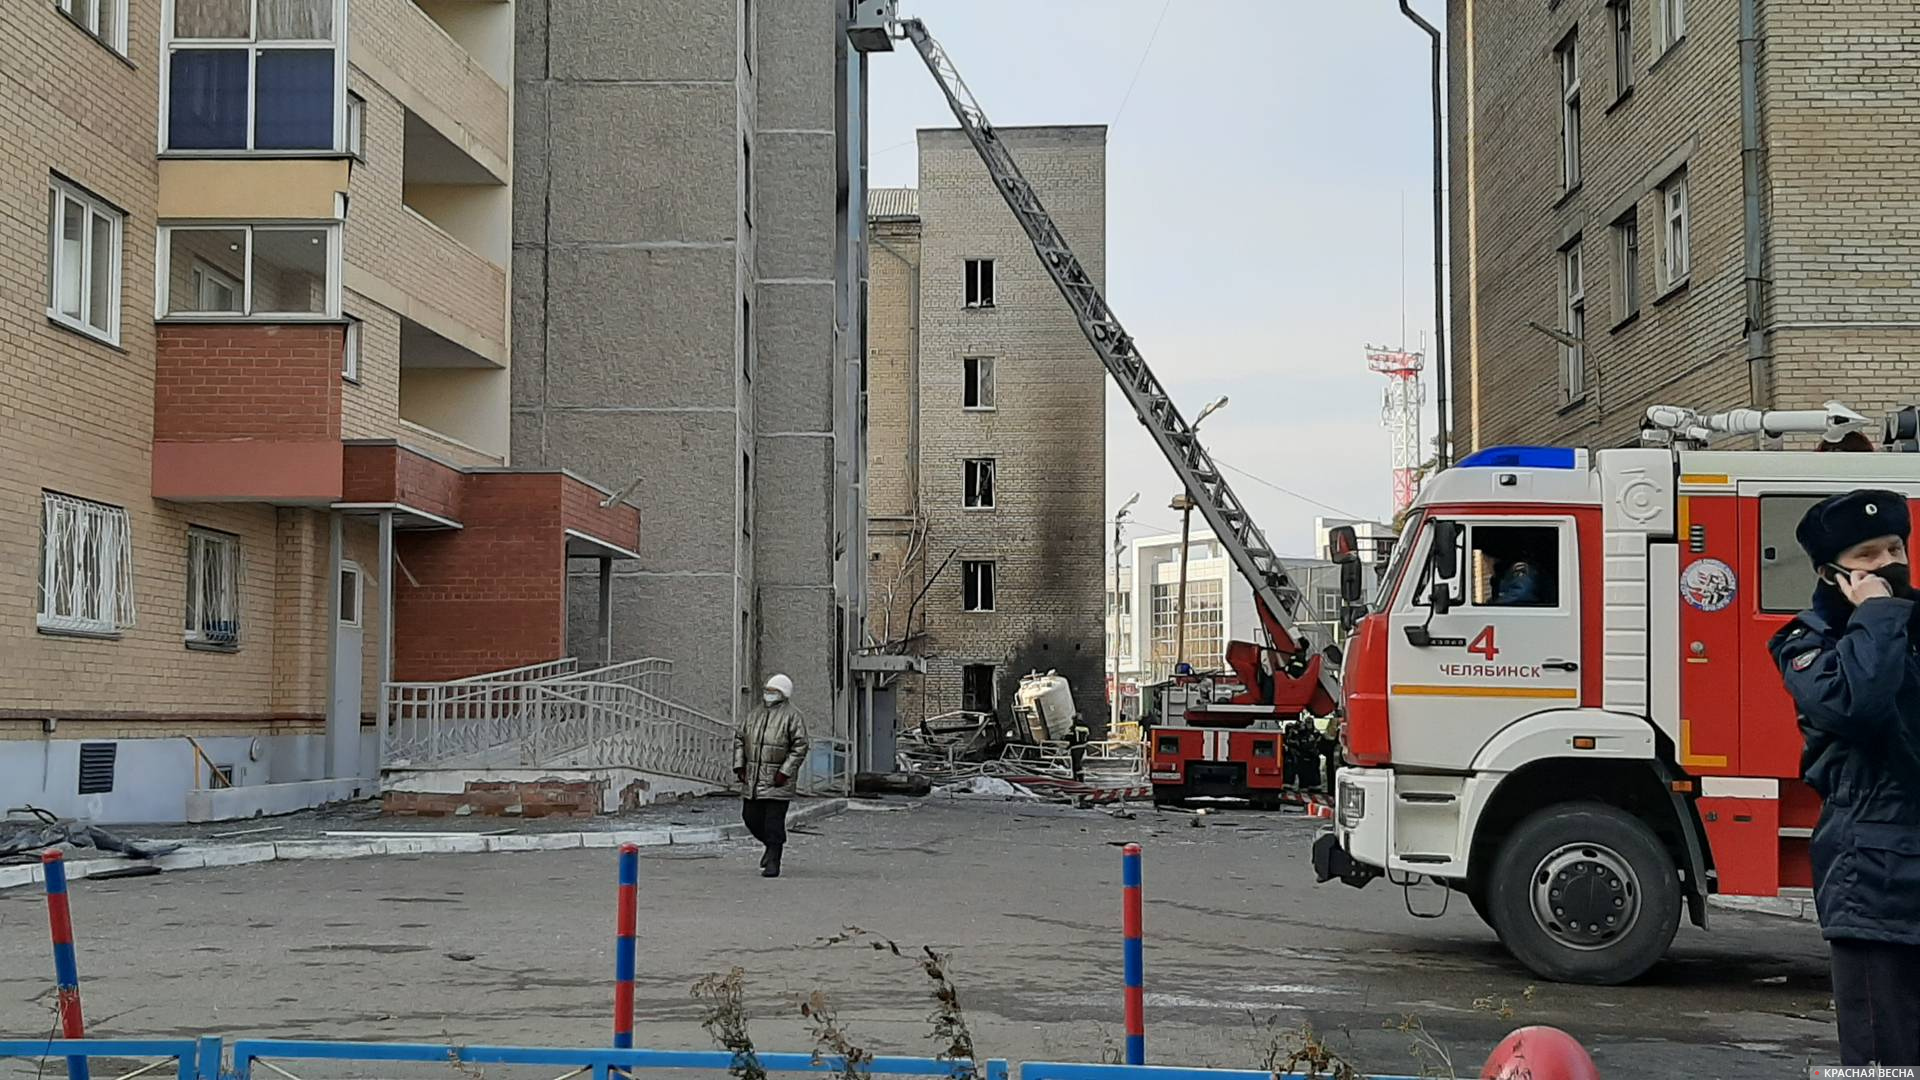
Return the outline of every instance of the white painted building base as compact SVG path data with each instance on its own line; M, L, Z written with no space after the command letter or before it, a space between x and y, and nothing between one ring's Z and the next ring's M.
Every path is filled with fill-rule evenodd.
M325 804L371 798L376 794L377 783L370 778L339 780L320 780L284 783L272 783L240 787L190 790L186 795L186 821L190 823L216 822L293 813Z
M565 783L593 782L604 783L599 813L612 814L628 807L650 805L664 800L711 795L724 789L714 784L659 775L623 767L600 768L392 769L383 774L380 794L405 793L457 796L466 793L471 783L504 783L534 785L547 781ZM630 791L632 796L623 808L623 799Z
M329 780L323 735L209 736L198 740L201 749L232 776L233 788L209 792L209 771L187 739L175 737L78 739L57 732L44 738L0 741L0 808L31 805L60 816L105 825L181 823L294 812L352 796L338 793L358 785L370 797L374 782L370 768L365 776ZM110 791L83 794L79 792L80 747L94 742L115 744L115 765ZM374 761L375 736L371 727L363 729L359 761Z

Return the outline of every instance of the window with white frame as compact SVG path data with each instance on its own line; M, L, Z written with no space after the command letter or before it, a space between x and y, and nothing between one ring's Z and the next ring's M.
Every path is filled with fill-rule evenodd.
M127 0L54 0L54 7L115 51L124 55L126 51Z
M1580 184L1582 172L1581 147L1582 126L1581 119L1581 93L1579 36L1576 28L1567 36L1556 51L1562 78L1562 100L1563 188L1569 191Z
M995 610L996 564L989 560L964 560L961 564L963 596L963 610L970 612L991 612Z
M990 457L964 460L964 507L970 509L993 509L995 504L996 461Z
M344 0L172 0L172 18L165 28L168 68L163 84L163 146L170 151L339 151L345 149L344 51L340 46L345 21Z
M1570 340L1561 344L1561 368L1564 399L1569 402L1577 400L1585 394L1584 345L1586 306L1584 287L1583 244L1577 241L1561 252L1563 309L1562 330Z
M1691 268L1690 243L1690 213L1687 171L1683 170L1670 177L1659 189L1662 209L1661 254L1661 288L1666 291L1688 280Z
M297 318L339 318L340 308L340 238L337 224L256 225L163 226L159 251L163 286L160 309L161 316L216 316L283 320Z
M990 357L965 357L963 361L963 408L977 410L995 410L995 360Z
M1614 0L1610 5L1613 30L1615 70L1615 98L1624 97L1633 86L1632 43L1632 0Z
M349 92L346 109L346 128L344 145L346 152L364 161L366 157L365 134L365 123L366 101L358 95Z
M237 647L240 641L242 564L239 538L231 534L197 527L188 529L188 590L185 621L185 641L191 645L230 648Z
M1613 227L1616 272L1617 320L1624 320L1639 312L1641 303L1640 282L1641 248L1637 209L1628 213L1617 221Z
M130 524L126 509L47 491L43 493L41 564L37 624L45 632L111 635L134 625L135 615Z
M352 316L347 316L344 334L342 365L342 375L346 381L356 383L360 382L360 368L363 328L362 321Z
M64 325L112 343L118 344L122 265L123 212L70 184L53 178L49 195L49 317Z
M972 308L994 307L996 300L995 261L991 259L967 259L965 263L965 306Z
M1687 8L1687 0L1656 0L1658 12L1658 36L1659 52L1663 53L1684 38L1687 32L1688 13Z

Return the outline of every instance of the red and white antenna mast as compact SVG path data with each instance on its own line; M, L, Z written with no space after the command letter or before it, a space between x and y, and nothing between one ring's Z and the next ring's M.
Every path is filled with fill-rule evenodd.
M1369 369L1387 377L1382 417L1392 443L1393 510L1396 515L1410 507L1417 492L1419 469L1422 463L1421 413L1426 397L1425 385L1419 377L1424 367L1424 353L1367 345L1366 350Z

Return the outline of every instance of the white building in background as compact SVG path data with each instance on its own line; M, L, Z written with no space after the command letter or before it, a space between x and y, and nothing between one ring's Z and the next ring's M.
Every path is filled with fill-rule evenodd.
M1117 656L1121 684L1158 682L1170 676L1181 658L1199 671L1226 669L1225 650L1231 640L1261 641L1258 615L1250 584L1240 575L1210 530L1197 529L1189 540L1184 653L1176 656L1181 537L1176 533L1135 538L1121 564L1118 604L1109 578L1107 613L1107 640L1110 666ZM1283 559L1306 594L1315 620L1303 628L1318 647L1332 641L1338 614L1338 573L1330 561L1317 559Z

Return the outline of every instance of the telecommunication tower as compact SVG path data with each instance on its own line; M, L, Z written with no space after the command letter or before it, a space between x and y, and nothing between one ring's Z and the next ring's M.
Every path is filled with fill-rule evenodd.
M1425 385L1419 377L1424 367L1424 353L1367 345L1366 352L1369 369L1387 377L1382 417L1392 443L1393 510L1396 515L1410 507L1417 491L1419 469L1422 463L1421 412L1426 399Z

